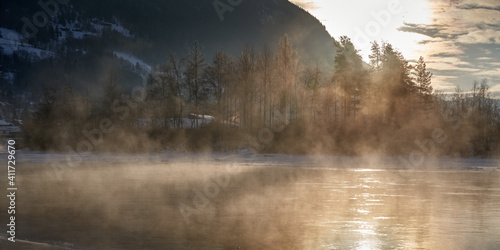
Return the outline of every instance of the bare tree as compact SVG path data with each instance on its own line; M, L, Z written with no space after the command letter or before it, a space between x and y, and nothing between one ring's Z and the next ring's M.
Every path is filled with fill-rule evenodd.
M316 112L316 101L318 93L317 93L319 88L321 79L323 74L318 65L314 67L306 67L302 73L303 90L302 95L301 102L303 103L302 110L301 108L302 113L307 113L310 115L306 118L314 120ZM307 107L307 110L304 109Z
M268 47L264 47L260 52L258 56L258 68L260 96L260 107L263 127L271 127L274 96L273 95L275 86L273 77L274 72L274 56L272 51Z
M253 125L252 122L253 122L252 118L254 110L255 85L256 67L256 56L253 47L249 46L245 46L241 52L237 62L237 75L238 83L237 90L239 111L240 125L244 128L251 130Z
M184 105L183 92L183 78L182 74L184 67L183 60L177 58L173 52L168 52L166 56L166 61L162 65L162 69L168 82L168 84L173 103L172 103L174 111L172 113L174 121L174 127L182 127Z
M276 57L275 61L276 67L276 80L278 83L278 88L277 90L280 95L279 100L279 107L281 115L285 115L284 119L285 123L290 121L294 112L292 109L294 108L292 103L293 95L295 91L297 78L299 60L297 51L292 46L287 35L283 35L285 36L280 40Z
M204 77L210 89L210 91L214 98L215 103L214 106L214 110L216 117L221 118L228 119L228 118L224 111L226 109L227 103L226 104L228 93L230 90L233 79L233 62L231 57L225 52L220 51L215 54L211 65L207 67Z
M186 67L184 73L185 80L187 91L189 96L188 101L190 102L195 113L200 113L200 104L206 95L205 81L203 81L203 77L205 66L205 56L203 52L203 47L198 43L200 42L195 41L189 51L188 55L185 59ZM195 120L198 121L198 119Z

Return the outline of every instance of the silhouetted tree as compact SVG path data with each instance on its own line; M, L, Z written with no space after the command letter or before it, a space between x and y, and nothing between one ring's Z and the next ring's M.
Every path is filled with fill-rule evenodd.
M206 68L204 77L210 89L210 91L214 98L215 103L214 106L215 106L214 110L216 117L221 118L227 119L227 117L223 114L228 104L226 103L228 94L230 90L233 79L234 69L233 70L234 64L231 57L225 52L220 51L215 54L211 65Z
M184 73L184 77L188 94L189 95L188 100L193 106L194 113L200 113L200 104L206 96L206 90L203 79L204 72L205 66L205 56L203 52L203 47L196 40L193 44L189 51L189 53L185 60L186 65Z

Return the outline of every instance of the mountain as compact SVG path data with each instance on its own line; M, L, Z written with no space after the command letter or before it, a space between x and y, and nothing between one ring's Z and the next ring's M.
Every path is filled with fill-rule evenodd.
M104 1L92 0L42 0L38 2L30 0L1 0L0 5L0 78L3 89L13 85L13 92L26 91L37 94L41 87L59 86L69 84L92 95L110 67L119 68L125 84L129 86L141 81L149 70L162 62L167 51L173 51L179 56L185 55L189 47L195 40L203 44L208 62L215 51L222 50L236 56L245 45L253 45L257 50L266 46L272 49L276 48L279 40L284 34L288 34L291 42L298 51L303 62L317 64L325 70L332 67L335 54L333 39L320 22L306 11L286 0L214 0L185 0L181 1L165 0L138 1L134 0L108 0Z

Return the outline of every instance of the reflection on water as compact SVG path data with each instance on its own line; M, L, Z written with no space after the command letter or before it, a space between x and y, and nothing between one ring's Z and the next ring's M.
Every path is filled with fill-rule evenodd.
M310 186L310 190L318 190L322 195L321 212L316 219L316 225L325 229L318 232L325 249L385 249L389 248L410 249L484 249L489 248L496 249L500 247L500 209L499 174L479 172L415 172L412 179L399 179L389 171L367 171L334 171L324 175L323 182L303 183ZM333 208L338 208L337 212Z
M303 167L263 166L245 166L229 168L223 164L204 165L167 163L134 165L124 164L110 164L106 166L83 166L67 174L61 183L56 179L48 166L38 165L27 167L19 175L19 201L18 230L19 238L73 248L105 248L132 249L147 248L170 249L469 249L500 249L500 173L480 171L415 171L403 174L395 170L373 169L338 169ZM3 198L0 205L5 207Z

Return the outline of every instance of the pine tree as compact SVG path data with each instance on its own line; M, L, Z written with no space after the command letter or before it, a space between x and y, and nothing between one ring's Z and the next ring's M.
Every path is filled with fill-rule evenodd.
M374 87L382 105L380 110L383 112L384 121L393 123L397 128L405 120L409 118L414 102L413 100L416 89L411 74L412 67L400 52L388 43L383 43L380 49L381 53L381 64L379 70L374 78Z
M381 48L377 41L373 41L375 42L372 42L371 52L372 52L370 56L369 54L370 61L370 65L371 65L373 70L377 71L381 69L380 68L382 63L382 57Z
M418 93L418 102L420 102L416 104L422 108L427 109L430 102L432 98L431 96L433 89L431 85L431 79L433 74L426 69L426 64L423 57L420 57L416 64L412 73L416 84L416 88Z
M431 94L433 89L431 85L431 79L433 75L431 72L427 71L426 66L426 64L423 57L420 57L416 65L415 65L413 74L414 76L415 82L417 86L418 92L425 95L429 95Z
M335 58L333 81L339 92L342 97L342 101L341 105L343 113L343 118L346 119L351 116L354 116L359 109L361 97L366 89L366 86L368 73L363 66L363 62L358 50L354 46L350 39L346 36L342 36L339 41L335 40L334 44L337 50L337 54Z

